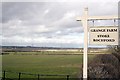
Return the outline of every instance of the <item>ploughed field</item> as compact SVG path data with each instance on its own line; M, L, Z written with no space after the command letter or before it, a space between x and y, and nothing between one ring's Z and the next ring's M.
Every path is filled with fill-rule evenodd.
M71 54L67 55L63 54L62 55L58 55L40 54L41 55L35 54L37 52L11 52L11 53L7 55L3 55L2 58L2 70L9 71L6 74L5 76L8 78L18 78L18 74L17 74L18 72L22 72L34 74L48 74L46 75L51 74L49 75L56 74L68 74L73 76L71 77L77 77L79 75L80 69L82 66L83 59L83 55L82 54L70 55ZM35 76L31 75L23 75L20 77L27 78L35 78ZM95 55L92 54L91 56L89 53L88 57L89 59L87 60L91 60ZM9 72L10 71L12 71L16 73ZM39 53L38 51L37 53Z

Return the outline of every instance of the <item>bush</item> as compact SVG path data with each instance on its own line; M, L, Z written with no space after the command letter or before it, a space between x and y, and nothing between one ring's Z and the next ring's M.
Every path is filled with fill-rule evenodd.
M98 54L100 55L96 55L94 59L89 63L88 70L88 77L91 78L119 78L119 60L120 59L116 58L117 57L112 54Z
M118 58L117 58L112 54L98 54L100 55L96 55L95 58L88 64L96 64L94 63L101 64L110 64L115 67L118 68L119 64L119 62Z
M120 53L112 53L116 58L118 58L120 64Z
M99 79L104 78L119 78L119 74L116 68L113 66L109 64L93 64L95 65L91 64L93 65L89 65L88 70L88 78L101 78Z
M118 65L119 72L118 70L119 74L120 77L120 53L112 53L115 57L116 55L116 57L119 61L119 67Z

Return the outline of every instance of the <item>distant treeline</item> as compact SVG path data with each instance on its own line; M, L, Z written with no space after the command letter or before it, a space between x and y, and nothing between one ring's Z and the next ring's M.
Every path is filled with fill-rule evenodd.
M81 48L70 48L58 47L43 47L31 46L1 46L1 48L34 48L47 49L83 49ZM102 49L103 47L100 48L99 46L99 48L95 47L97 48L94 47L94 49ZM91 50L93 47L89 47Z
M0 46L3 48L34 48L47 49L80 49L78 48L69 48L57 47L43 47L31 46Z
M2 52L34 52L47 51L78 51L83 52L83 48L67 48L53 47L41 47L27 46L2 46L1 48ZM89 50L92 51L99 51L100 52L106 50L106 48L93 48L89 47Z

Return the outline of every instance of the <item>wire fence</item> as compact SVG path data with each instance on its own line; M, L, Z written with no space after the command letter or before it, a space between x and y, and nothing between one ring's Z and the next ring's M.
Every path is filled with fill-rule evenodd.
M57 80L62 78L62 80L70 80L70 75L62 74L35 74L24 72L20 72L8 71L4 71L6 70L2 71L2 80L27 80L25 79L31 80L29 79L34 80L45 80L52 79L50 80L56 79ZM11 76L12 76L12 77L11 78Z

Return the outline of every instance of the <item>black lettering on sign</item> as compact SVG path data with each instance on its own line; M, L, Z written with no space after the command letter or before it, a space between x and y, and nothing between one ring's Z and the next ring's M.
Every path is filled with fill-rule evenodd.
M97 37L107 37L108 39L109 35L97 35Z
M116 40L114 39L93 39L93 42L114 42Z
M107 29L107 32L117 32L117 29Z
M91 32L105 32L105 29L91 29Z

